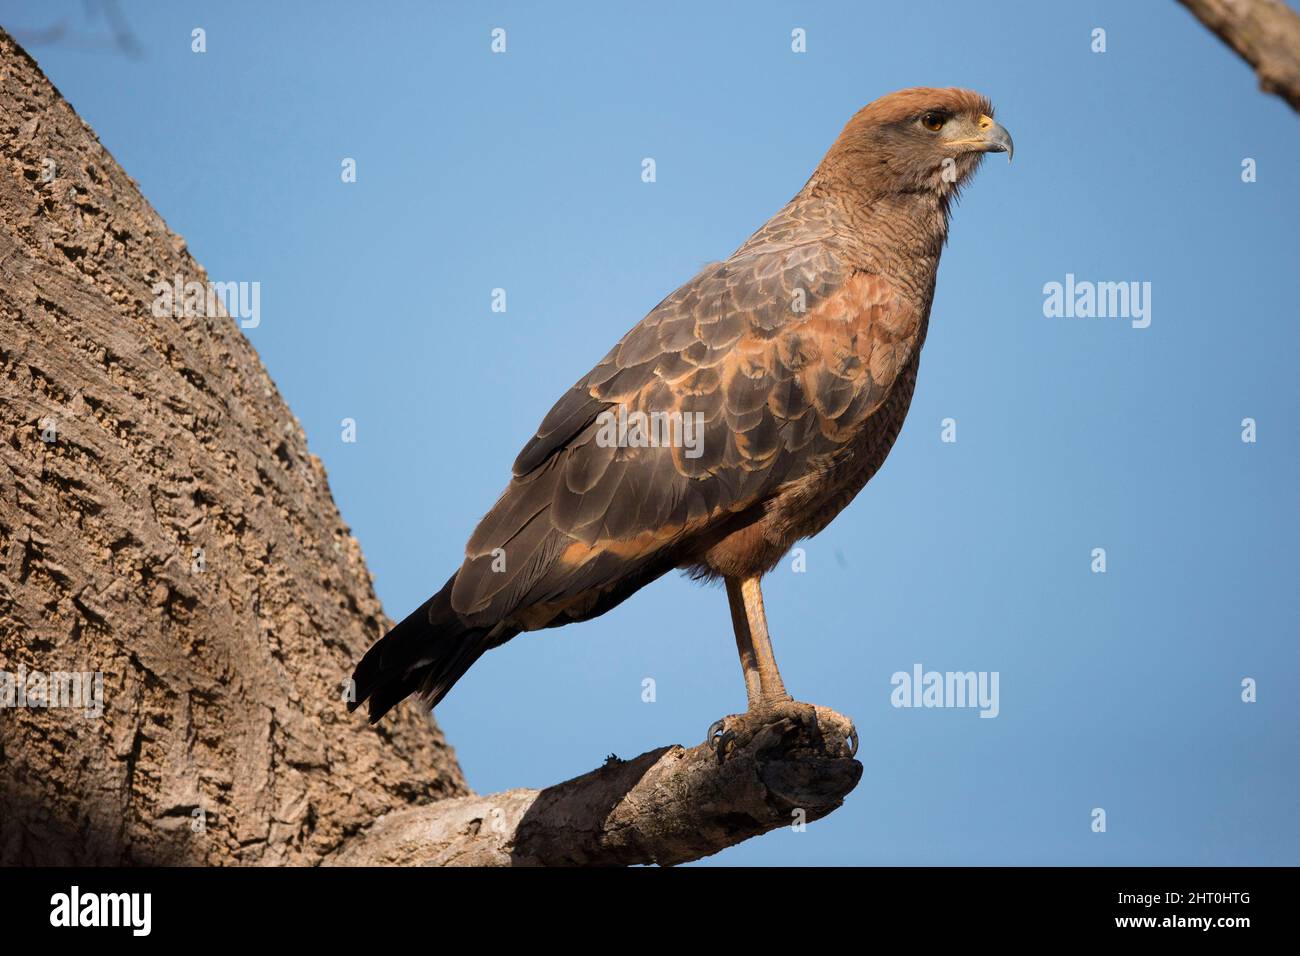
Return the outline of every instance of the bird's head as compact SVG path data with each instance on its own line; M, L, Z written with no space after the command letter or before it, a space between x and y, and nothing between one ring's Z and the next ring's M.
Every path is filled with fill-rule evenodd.
M1011 159L1014 144L1008 131L993 119L993 106L987 98L972 91L954 88L914 88L888 94L863 107L848 123L818 169L825 177L847 182L871 194L932 192L949 198L972 175L986 152L1006 152Z

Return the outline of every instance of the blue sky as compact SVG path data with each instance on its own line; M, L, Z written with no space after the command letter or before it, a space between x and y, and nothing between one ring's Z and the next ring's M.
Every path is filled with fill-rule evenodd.
M0 3L0 24L21 38L64 18L77 40L30 51L214 279L261 282L261 325L247 333L325 463L336 500L361 544L388 614L400 619L456 568L466 537L503 487L513 458L551 403L647 311L706 262L725 257L799 189L849 116L870 99L907 85L968 86L989 95L1016 142L1016 162L987 161L954 215L911 414L887 466L826 532L806 544L806 572L783 563L764 584L774 644L789 689L856 719L866 773L842 809L803 832L777 831L712 858L727 864L1300 864L1297 466L1300 462L1295 175L1300 123L1280 100L1259 93L1250 70L1175 3L760 3L555 4L140 2L121 5L144 54L134 59L95 46L108 28L81 3ZM744 692L723 592L672 575L593 623L520 637L480 661L437 712L472 785L481 792L549 784L668 742L697 743L715 718L744 708ZM891 674L924 669L999 672L1000 713L891 707ZM1043 285L1078 280L1151 282L1151 320L1045 318ZM492 28L506 29L507 53L490 53ZM206 29L207 53L190 52L193 28ZM341 419L357 420L357 442L341 441ZM340 181L343 158L357 160L357 182ZM1258 681L1258 702L1240 700L1245 677ZM806 30L807 53L791 52L792 29ZM508 312L489 309L496 287L507 289ZM1092 572L1093 548L1106 548L1107 573ZM957 442L940 441L943 419L956 419ZM644 157L656 159L657 182L641 182ZM1256 160L1257 182L1242 182L1242 159ZM1241 441L1245 417L1257 421L1257 442ZM657 701L642 702L643 678L656 680ZM1091 830L1096 807L1107 811L1106 833ZM1106 52L1091 51L1096 27L1106 29Z

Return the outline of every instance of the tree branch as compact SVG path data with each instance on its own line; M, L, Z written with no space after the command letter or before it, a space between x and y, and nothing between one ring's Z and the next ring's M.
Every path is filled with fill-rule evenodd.
M1295 111L1300 112L1300 16L1281 0L1178 0L1198 19L1256 70L1261 90L1281 96Z
M710 742L688 749L676 745L656 749L626 762L613 757L600 769L544 790L517 789L484 797L464 797L390 813L347 843L326 865L459 865L490 866L675 864L698 859L781 826L817 820L839 807L861 777L862 765L851 756L857 742L849 719L827 708L793 705L764 718L742 718L740 731L721 757Z

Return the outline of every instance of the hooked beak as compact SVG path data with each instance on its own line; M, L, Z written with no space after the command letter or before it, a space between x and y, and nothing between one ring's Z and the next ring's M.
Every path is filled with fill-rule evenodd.
M983 152L1007 152L1009 164L1014 154L1014 144L1010 133L988 115L981 115L978 120L979 136L963 140L952 141L950 145L968 147Z

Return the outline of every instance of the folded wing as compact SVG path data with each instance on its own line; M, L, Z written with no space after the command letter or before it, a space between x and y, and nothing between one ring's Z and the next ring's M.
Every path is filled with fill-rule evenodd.
M709 266L663 301L557 402L516 459L512 481L472 535L450 599L456 611L470 621L512 620L524 629L581 619L603 611L675 564L692 540L738 513L760 504L848 442L881 402L915 346L919 317L883 278L843 267L832 244L819 237L810 239L776 220L727 261Z

